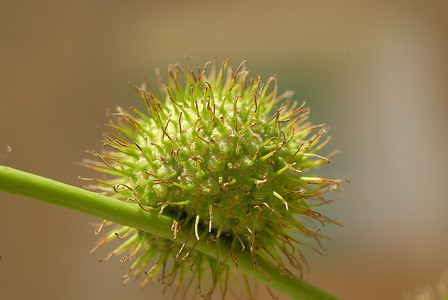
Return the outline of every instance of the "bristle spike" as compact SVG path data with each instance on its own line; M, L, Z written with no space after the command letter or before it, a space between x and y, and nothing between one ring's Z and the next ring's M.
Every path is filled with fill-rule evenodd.
M278 193L275 191L273 191L273 195L277 198L283 202L286 208L286 210L289 210L288 204L286 200Z
M211 233L213 220L213 209L211 204L210 203L208 207L209 211L209 228L208 232Z
M200 217L201 216L197 215L195 221L195 225L194 227L195 231L195 235L198 242L200 239L198 232L198 228Z

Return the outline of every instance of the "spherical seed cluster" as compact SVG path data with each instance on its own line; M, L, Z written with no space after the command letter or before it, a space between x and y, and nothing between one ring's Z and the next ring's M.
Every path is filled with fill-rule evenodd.
M188 234L197 240L208 239L211 243L222 239L230 245L232 259L235 246L249 251L256 265L256 258L263 259L282 272L288 272L282 258L286 258L292 266L301 269L303 262L300 247L304 246L322 253L326 251L320 244L322 236L319 232L325 221L337 223L317 212L313 208L329 202L322 195L337 188L340 181L323 178L308 173L329 161L331 155L323 156L317 154L330 139L322 139L326 131L325 124L313 125L306 121L310 110L292 101L290 92L278 95L276 77L270 77L265 84L259 75L249 80L244 61L233 73L226 62L218 69L215 62L195 72L189 68L185 70L179 65L170 66L168 86L158 79L158 92L146 81L141 87L132 86L146 105L147 114L131 107L131 113L119 107L110 125L114 131L105 135L104 144L109 149L101 154L91 152L102 161L87 163L91 168L113 175L109 181L97 179L94 187L105 193L139 205L145 211L155 211L173 218L173 239L180 234ZM215 259L192 249L132 228L122 226L106 235L98 246L117 238L130 237L108 257L128 250L128 255L123 260L138 256L128 272L138 276L154 258L156 263L146 274L145 284L169 263L172 269L162 276L168 286L179 272L179 282L184 282L188 270L193 267L200 283L204 265L212 269L211 293L220 279L227 280L228 266L217 264ZM309 238L316 239L317 249L309 243Z

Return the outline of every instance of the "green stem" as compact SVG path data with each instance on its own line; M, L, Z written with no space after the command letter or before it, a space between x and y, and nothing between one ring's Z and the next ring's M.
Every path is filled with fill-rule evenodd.
M108 197L46 178L0 165L0 191L6 192L45 202L96 217L139 229L161 237L169 239L173 239L173 232L171 231L172 219L161 214L143 211L138 205ZM256 279L281 293L294 299L337 299L336 297L300 279L280 273L265 263L260 257L257 261L258 265L269 274L270 280L259 268L253 268L250 256L247 252L238 251L237 255L238 259L238 270ZM215 258L218 249L220 253L229 253L229 246L220 244L219 250L215 244L208 244L203 240L196 245L196 249ZM184 237L177 237L176 242L183 243L187 239ZM195 242L191 241L190 247Z

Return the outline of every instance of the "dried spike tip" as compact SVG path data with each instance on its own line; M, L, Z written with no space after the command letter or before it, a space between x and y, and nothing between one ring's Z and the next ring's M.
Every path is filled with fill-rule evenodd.
M235 249L239 248L249 252L254 267L260 268L256 259L264 258L267 263L283 273L290 274L286 261L294 268L302 269L306 265L300 248L308 248L324 255L326 250L320 241L325 238L319 231L326 223L338 223L312 209L334 201L325 199L324 194L338 189L341 180L324 178L312 171L327 163L334 153L324 154L318 153L330 141L321 137L328 131L325 124L313 125L308 121L309 109L291 99L293 92L278 93L277 77L270 77L264 84L260 74L249 80L245 60L232 72L227 59L220 67L215 62L194 70L189 66L185 69L176 64L169 67L169 80L165 85L157 69L157 90L146 80L140 87L130 84L146 106L147 112L143 113L134 108L129 111L118 108L110 124L113 132L104 136L105 150L101 153L91 152L99 161L86 161L86 166L114 177L109 180L88 179L95 184L94 189L138 205L145 212L157 212L172 218L172 241L183 235L196 241L205 240L210 243L230 243L230 252L222 255L224 262L229 258L238 266ZM179 283L185 282L187 292L193 281L187 279L190 270L196 272L197 290L203 291L208 281L208 292L202 294L209 297L218 284L223 294L227 292L229 268L216 257L210 257L186 245L164 239L127 227L119 227L101 240L96 248L113 240L124 241L111 255L128 252L122 261L134 260L125 278L135 277L147 270L142 286L160 274L166 289L178 274ZM205 278L202 271L204 267L212 268L212 278ZM165 275L166 263L170 269Z

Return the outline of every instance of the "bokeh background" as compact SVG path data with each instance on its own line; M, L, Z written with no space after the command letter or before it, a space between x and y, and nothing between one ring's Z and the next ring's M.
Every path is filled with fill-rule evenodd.
M202 65L216 54L221 61L230 56L235 69L246 58L251 74L278 75L281 90L295 90L298 102L306 99L312 110L311 119L314 123L326 122L331 126L333 140L326 150L340 149L341 153L322 171L328 175L349 178L353 183L344 185L344 200L324 209L331 217L344 220L345 228L330 226L325 231L334 239L328 245L330 256L323 258L314 254L307 255L312 271L304 275L306 280L344 299L400 299L405 291L412 291L427 284L435 284L440 274L448 268L448 154L448 6L446 1L322 1L260 1L149 1L145 3L126 1L0 1L0 163L78 186L84 185L76 177L92 175L89 171L73 164L87 157L84 149L100 149L107 108L136 105L140 100L127 85L127 80L138 84L145 73L152 79L157 66L165 76L168 63L185 62L184 55L188 54L194 66ZM118 258L104 263L97 263L111 248L89 255L97 239L88 223L99 221L94 218L23 198L1 193L0 201L0 299L171 299L172 294L161 295L161 287L157 284L140 292L137 283L121 284L120 277L124 272ZM265 288L260 288L259 299L271 299Z

